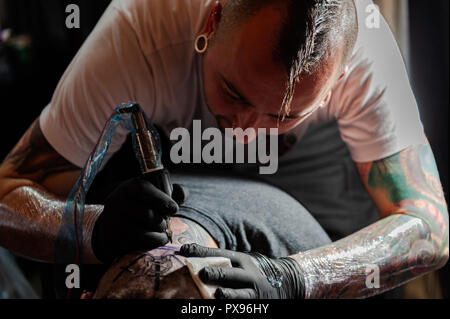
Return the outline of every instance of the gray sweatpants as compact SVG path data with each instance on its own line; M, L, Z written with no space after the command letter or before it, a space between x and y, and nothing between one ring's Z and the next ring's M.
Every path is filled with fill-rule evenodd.
M263 182L224 175L172 174L172 182L184 185L189 191L189 196L177 215L194 220L205 228L217 242L220 248L242 251L251 251L258 252L271 257L278 257L285 256L325 245L331 242L327 234L317 222L303 206L291 196L275 187Z

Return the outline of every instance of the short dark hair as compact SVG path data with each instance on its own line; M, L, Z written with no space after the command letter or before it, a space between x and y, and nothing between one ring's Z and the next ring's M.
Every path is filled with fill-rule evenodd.
M352 52L358 30L357 25L356 11L353 0L228 0L224 8L223 19L219 25L218 33L231 27L239 25L244 19L254 15L261 9L269 5L279 4L283 11L283 17L277 40L274 44L274 60L284 66L287 72L286 91L279 114L289 115L291 102L294 95L296 83L302 74L314 72L323 60L329 56L334 45L344 43L344 59L341 63L346 63Z

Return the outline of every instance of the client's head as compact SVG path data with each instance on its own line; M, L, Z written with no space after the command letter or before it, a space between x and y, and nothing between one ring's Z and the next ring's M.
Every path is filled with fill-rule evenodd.
M172 243L149 251L141 251L128 254L117 259L109 268L102 278L93 297L94 298L123 299L197 299L202 297L195 284L185 263L186 258L176 253L184 243L197 243L207 247L218 248L217 244L207 231L196 222L182 217L173 217L168 224L172 234Z
M167 245L150 251L143 251L129 254L122 257L115 261L101 279L96 292L93 298L122 299L196 299L201 298L200 292L194 282L185 263L185 257L174 254L179 250L178 246Z

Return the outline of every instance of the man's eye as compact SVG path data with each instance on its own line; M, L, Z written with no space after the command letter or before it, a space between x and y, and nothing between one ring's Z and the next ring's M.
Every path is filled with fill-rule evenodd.
M226 96L232 100L237 102L241 102L241 98L238 96L234 94L227 89L224 89Z

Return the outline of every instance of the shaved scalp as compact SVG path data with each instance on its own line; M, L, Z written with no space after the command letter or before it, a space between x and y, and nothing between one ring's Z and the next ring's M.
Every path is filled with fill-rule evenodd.
M358 32L356 10L353 0L227 0L221 21L218 27L217 34L214 40L225 38L234 28L238 27L250 17L254 16L264 7L273 6L282 12L282 21L276 39L273 44L273 53L274 61L280 64L285 68L287 75L286 92L281 106L280 115L289 115L291 102L294 94L296 83L302 75L314 73L328 57L343 46L343 58L341 62L342 70L352 53Z

